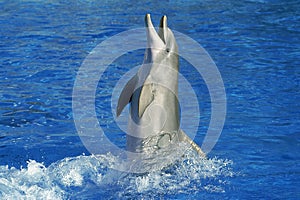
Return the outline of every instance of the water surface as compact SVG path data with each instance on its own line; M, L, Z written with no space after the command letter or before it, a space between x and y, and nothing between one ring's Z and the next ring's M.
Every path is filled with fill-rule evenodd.
M134 198L197 199L300 199L299 137L300 129L300 60L300 2L296 0L255 1L251 0L236 1L230 0L222 1L207 0L203 1L155 1L151 2L140 1L133 4L128 1L0 1L0 8L0 144L0 198L28 198L47 197L55 199L81 198L86 199L113 198L130 199ZM206 161L200 160L191 153L187 157L164 170L142 176L121 174L111 169L114 159L111 154L103 155L97 159L84 148L75 128L72 113L72 91L77 72L82 62L92 49L107 38L123 31L144 26L144 17L145 13L151 13L154 22L158 22L162 14L167 14L170 28L182 32L200 43L208 52L216 63L224 81L227 97L227 113L225 126L218 142ZM114 123L109 100L113 86L121 75L143 61L143 51L137 51L128 57L124 56L109 67L105 74L107 80L99 84L96 101L96 108L100 124L118 146L124 147L125 136ZM201 108L200 125L195 141L201 144L209 123L210 115L209 95L204 82L188 63L181 59L181 72L190 82L197 93Z

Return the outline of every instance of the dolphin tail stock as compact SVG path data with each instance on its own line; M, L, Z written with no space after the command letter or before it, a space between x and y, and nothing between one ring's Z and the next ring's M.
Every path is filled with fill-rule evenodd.
M205 154L199 146L187 135L184 131L180 129L180 131L179 132L181 141L185 142L191 145L191 146L198 154L199 155L204 158L206 158L206 155Z

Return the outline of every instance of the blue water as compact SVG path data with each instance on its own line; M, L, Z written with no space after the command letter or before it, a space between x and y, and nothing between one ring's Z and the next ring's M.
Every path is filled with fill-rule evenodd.
M0 199L142 199L300 199L300 158L299 154L300 126L300 1L268 0L219 1L206 0L202 1L160 1L131 3L126 1L0 1L0 168ZM72 93L77 71L88 54L101 42L114 35L123 31L144 26L144 16L147 12L152 14L153 22L157 24L162 14L167 14L170 28L185 34L197 41L206 49L217 65L224 82L227 98L227 109L226 122L220 138L206 160L200 159L191 152L170 166L162 170L143 175L127 174L113 169L115 157L108 153L97 157L89 153L81 142L74 124L72 112ZM137 51L128 57L124 56L111 65L104 74L97 90L96 109L99 122L112 141L122 149L125 145L125 136L116 125L112 116L109 99L113 88L118 78L132 67L141 63L143 59L143 51ZM209 95L203 80L192 81L198 76L182 58L181 70L197 92L201 107L200 127L194 142L201 144L209 123L210 115Z

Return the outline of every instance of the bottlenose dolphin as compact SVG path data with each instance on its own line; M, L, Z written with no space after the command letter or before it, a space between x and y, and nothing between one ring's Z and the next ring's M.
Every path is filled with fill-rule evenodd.
M172 143L181 142L186 142L192 146L201 156L205 157L205 155L199 146L190 139L180 128L180 120L178 96L178 76L179 64L178 47L173 33L167 26L167 16L161 18L158 33L155 29L151 21L150 14L145 15L145 21L147 37L147 47L145 53L143 64L140 68L137 73L125 86L120 95L116 111L118 117L125 106L130 102L130 112L128 126L128 130L126 138L127 142L127 150L136 153L152 152L157 149L166 148Z

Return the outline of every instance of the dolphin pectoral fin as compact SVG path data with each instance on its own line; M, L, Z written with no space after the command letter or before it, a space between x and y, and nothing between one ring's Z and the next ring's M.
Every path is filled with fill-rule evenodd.
M151 103L153 101L153 97L152 88L150 84L145 84L147 85L143 85L143 87L142 87L139 99L138 110L139 117L141 117L146 109Z
M180 129L179 134L180 132L180 140L184 142L186 142L191 145L191 146L198 154L199 155L204 158L206 158L206 155L205 154L197 144L190 138L189 137L184 131Z
M119 116L124 108L131 100L131 98L134 92L138 79L137 75L134 76L134 77L129 80L123 89L120 95L118 102L116 114L117 114L117 118Z

